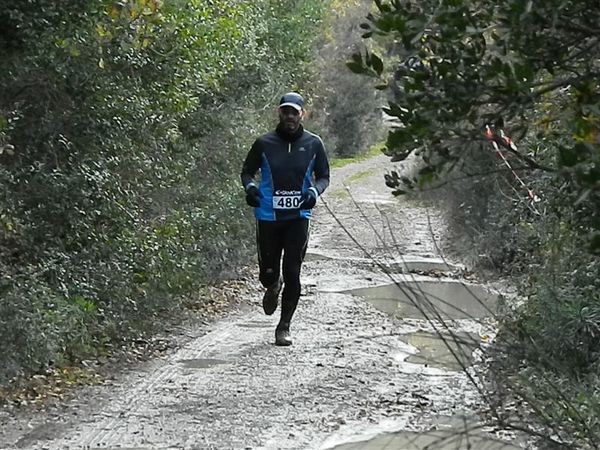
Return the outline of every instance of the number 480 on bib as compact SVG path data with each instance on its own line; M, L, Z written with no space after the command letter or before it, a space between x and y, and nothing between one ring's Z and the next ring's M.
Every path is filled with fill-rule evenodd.
M300 205L301 201L301 195L297 195L293 196L273 196L273 209L298 209Z

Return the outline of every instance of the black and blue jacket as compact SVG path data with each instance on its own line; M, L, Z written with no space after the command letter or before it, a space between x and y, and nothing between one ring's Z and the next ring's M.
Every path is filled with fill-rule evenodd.
M265 134L256 139L249 152L243 165L241 176L242 184L246 190L250 184L256 185L254 177L260 169L260 179L259 190L262 195L259 208L255 208L256 219L268 221L285 220L311 217L311 210L299 209L301 195L311 188L317 197L329 186L329 165L325 149L321 138L315 134L307 131L300 125L299 129L292 135L287 134L278 126L276 130Z

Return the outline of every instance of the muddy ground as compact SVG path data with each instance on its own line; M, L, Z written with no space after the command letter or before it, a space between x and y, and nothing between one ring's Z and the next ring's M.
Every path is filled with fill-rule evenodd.
M222 319L186 331L190 338L165 355L115 375L110 383L81 389L68 403L44 412L24 414L4 411L0 417L0 449L78 449L82 448L177 449L231 449L424 448L516 448L496 439L510 435L489 435L479 424L485 403L476 388L481 351L494 335L493 323L486 318L495 301L494 294L480 289L461 265L443 260L438 242L445 230L436 210L406 199L392 197L382 178L389 165L388 157L382 156L334 170L330 187L318 204L311 230L311 241L302 275L303 295L292 327L293 347L280 348L273 345L277 316L263 316L258 293L247 298ZM447 347L439 339L438 332L457 337ZM430 294L423 297L421 289L427 289Z

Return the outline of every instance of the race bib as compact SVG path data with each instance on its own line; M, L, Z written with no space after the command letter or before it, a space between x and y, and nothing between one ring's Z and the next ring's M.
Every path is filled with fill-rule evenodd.
M273 209L280 210L295 209L299 209L301 201L301 191L287 191L279 190L274 193L273 200Z

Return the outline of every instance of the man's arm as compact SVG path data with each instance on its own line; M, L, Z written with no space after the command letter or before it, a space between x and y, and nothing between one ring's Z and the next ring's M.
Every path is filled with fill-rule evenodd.
M258 141L259 140L255 141L246 157L242 167L241 176L242 185L246 191L249 185L254 185L254 177L256 173L260 167L261 161L261 152L258 145Z
M319 139L319 146L316 153L315 158L314 174L315 176L315 187L319 196L322 194L328 186L330 181L330 171L329 164L325 148L323 143L321 139Z

